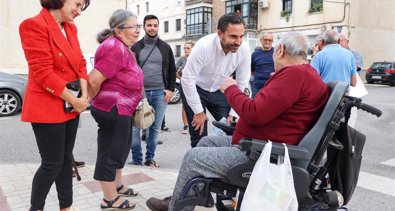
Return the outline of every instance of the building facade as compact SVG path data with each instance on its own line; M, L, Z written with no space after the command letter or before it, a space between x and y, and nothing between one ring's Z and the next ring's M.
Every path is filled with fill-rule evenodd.
M364 65L363 69L367 69L374 61L395 60L395 54L392 49L395 47L395 42L392 41L395 34L394 16L389 8L394 8L395 1L391 0L374 0L370 1L352 0L338 0L334 1L322 0L259 0L258 7L259 12L258 29L258 33L267 32L272 32L277 39L281 33L292 31L297 31L306 35L312 46L316 37L328 29L333 29L348 36L350 40L350 48L361 53L364 59Z
M93 55L98 45L96 41L96 34L108 26L108 20L113 11L122 8L131 10L138 15L138 20L142 23L145 15L150 14L156 15L160 19L159 32L160 37L169 43L176 57L183 56L183 44L188 40L196 40L205 35L216 32L216 23L223 14L230 12L234 12L243 17L246 24L246 31L244 40L249 43L251 50L260 45L259 36L265 32L272 32L276 40L283 33L291 31L298 31L307 36L309 41L313 46L316 36L328 29L334 29L349 36L351 49L361 52L364 59L364 70L374 61L395 60L394 49L395 26L394 19L390 8L395 8L395 0L374 0L370 1L352 0L95 0L75 21L79 31L79 40L84 54ZM8 0L2 0L0 7L0 56L0 71L19 74L27 74L27 65L20 42L18 27L21 21L38 13L41 8L38 1ZM141 30L141 38L145 31Z

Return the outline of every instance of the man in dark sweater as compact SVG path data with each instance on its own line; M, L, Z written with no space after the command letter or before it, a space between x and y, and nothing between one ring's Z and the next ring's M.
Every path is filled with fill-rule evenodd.
M252 97L254 98L260 89L264 86L266 82L270 77L270 75L274 72L273 49L272 45L273 41L273 35L270 33L264 33L262 37L261 36L262 49L259 49L253 52L251 59L251 72L254 77L252 85Z
M170 46L158 37L158 33L159 21L157 17L153 15L146 15L143 22L145 34L144 38L138 41L132 48L136 55L137 62L143 71L144 77L144 87L146 96L149 103L155 110L155 121L148 129L148 135L146 139L147 149L144 165L154 167L158 167L158 165L154 160L156 146L159 140L159 136L163 119L166 111L167 104L171 99L175 88L176 74L175 62L172 50ZM133 127L133 140L131 149L133 161L130 163L136 165L142 165L142 152L140 135L141 129Z
M152 210L173 210L174 204L187 182L196 177L222 178L226 176L226 172L234 165L248 161L249 157L236 145L242 137L266 140L294 145L299 143L302 138L313 126L319 117L325 105L329 95L329 88L322 81L315 69L310 66L307 61L307 42L304 36L299 33L292 32L286 34L279 40L274 49L273 57L275 65L275 73L267 82L265 88L260 90L254 99L251 99L240 90L233 78L227 77L222 83L220 89L225 95L229 103L240 116L233 137L215 136L207 136L202 138L196 147L188 151L185 156L182 164L172 197L163 199L151 198L147 201L147 206Z

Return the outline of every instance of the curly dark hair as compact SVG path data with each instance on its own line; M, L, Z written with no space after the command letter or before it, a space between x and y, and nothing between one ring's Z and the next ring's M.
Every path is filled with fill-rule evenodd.
M242 18L243 17L238 16L237 14L232 12L224 15L219 19L217 29L221 31L221 32L225 32L227 28L230 24L243 24L244 27L245 25L245 24Z
M67 0L40 0L40 2L41 6L49 10L50 9L59 9L63 7L64 3ZM90 4L90 0L84 0L85 2L81 10L84 11Z

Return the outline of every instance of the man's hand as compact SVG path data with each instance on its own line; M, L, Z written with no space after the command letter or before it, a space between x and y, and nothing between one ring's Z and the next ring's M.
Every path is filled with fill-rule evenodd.
M165 96L164 97L164 101L166 104L169 103L173 96L173 92L169 90L164 90Z
M229 126L235 119L235 116L228 115L230 116L227 117L227 122Z
M231 77L226 77L221 84L220 87L221 92L224 93L224 92L229 86L237 84L235 80Z
M191 123L192 127L194 127L195 131L199 131L199 135L202 135L204 130L204 125L207 120L208 122L208 118L207 116L204 112L200 112L202 113L195 114Z

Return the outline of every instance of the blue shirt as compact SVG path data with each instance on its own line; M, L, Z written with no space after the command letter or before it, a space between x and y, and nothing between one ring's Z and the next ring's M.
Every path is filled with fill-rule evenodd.
M253 81L253 86L258 89L261 89L269 78L271 73L274 72L274 67L273 54L274 50L273 48L269 49L271 50L265 51L261 49L254 51L251 58L251 71L255 73Z
M363 60L362 56L359 52L355 51L354 51L350 49L350 50L352 53L354 57L355 61L357 67L362 68L363 66Z
M323 50L317 53L314 57L311 64L317 71L321 78L326 83L333 81L342 81L346 82L350 85L352 75L356 74L356 67L354 57L352 53L338 44L331 44L326 46L325 46Z

